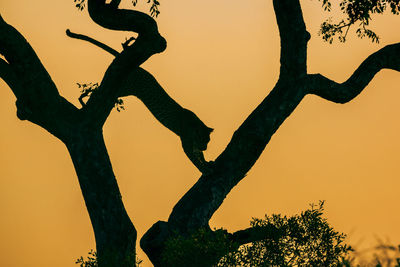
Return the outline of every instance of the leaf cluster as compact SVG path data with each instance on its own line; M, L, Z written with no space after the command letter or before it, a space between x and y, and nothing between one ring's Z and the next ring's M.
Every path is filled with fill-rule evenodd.
M85 6L85 1L87 0L74 0L74 3L76 3L75 6L79 9L77 10L81 11L83 10Z
M260 228L275 229L276 234L254 242L240 246L230 241L229 236L224 230L211 231L201 230L188 237L177 236L167 241L163 256L163 263L167 266L193 266L194 262L200 266L340 266L344 260L351 247L344 243L345 235L334 230L322 216L324 202L320 202L318 206L314 206L298 215L290 217L275 214L261 219L253 218L250 224L252 228Z
M332 43L335 37L338 37L340 42L345 42L349 30L352 25L357 25L356 33L359 38L367 37L373 42L379 43L380 37L373 31L369 27L372 14L383 14L388 8L393 15L400 15L400 0L342 0L340 3L340 8L345 17L337 23L333 23L331 18L329 18L321 24L321 27L319 33L325 41ZM331 11L331 4L329 0L318 0L322 2L322 6L327 12Z
M159 9L160 3L158 0L147 0L147 3L151 3L150 10L150 15L153 17L158 17L158 16L160 13ZM78 10L81 11L85 8L86 2L86 0L74 0L75 5ZM134 6L136 6L138 2L138 0L132 0L133 7Z
M96 81L96 83L89 82L91 83L77 83L78 88L81 88L81 91L82 95L89 95L93 92L98 89L99 85Z
M96 251L92 250L88 253L90 255L85 260L82 256L76 260L75 264L79 264L80 267L98 267L98 262L97 255ZM142 260L137 257L136 258L135 265L138 266L143 262Z
M351 247L344 243L345 235L334 230L328 223L326 219L322 217L324 209L322 200L317 206L313 205L308 209L300 214L290 217L279 215L267 216L263 219L252 218L251 227L268 227L275 226L279 235L275 235L271 238L265 239L241 246L232 256L236 259L236 265L245 266L341 266ZM225 265L228 266L235 266L235 265Z
M78 88L81 88L81 94L79 98L78 99L82 106L86 105L85 104L83 101L83 98L92 96L90 95L97 90L99 86L99 83L77 83ZM125 110L123 98L117 98L115 102L114 106L118 112Z
M96 267L98 266L97 261L97 254L95 251L91 250L88 254L90 255L85 260L82 256L76 260L75 264L79 264L80 267Z
M148 3L152 2L152 4L150 8L150 13L152 17L159 17L157 16L161 13L160 12L158 8L160 4L157 0L148 0Z
M160 4L159 1L155 0L147 0L147 3L150 3L151 1L150 13L152 17L159 17L157 16L161 13L160 12L158 8ZM132 0L133 7L134 6L136 6L138 1L139 0Z

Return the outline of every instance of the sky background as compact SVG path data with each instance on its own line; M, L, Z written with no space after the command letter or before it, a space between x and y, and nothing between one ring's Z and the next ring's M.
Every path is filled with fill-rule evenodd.
M400 74L389 69L380 72L356 100L344 105L331 103L314 96L307 96L275 134L264 152L244 180L235 187L211 220L211 226L232 231L248 227L251 217L263 217L265 213L297 214L320 200L325 200L326 216L335 229L349 234L348 243L364 246L374 245L377 237L400 245L399 189L400 185L399 92ZM168 40L168 49L162 54L153 56L143 65L178 103L194 112L209 126L214 128L206 155L207 160L216 158L228 144L233 133L269 92L277 81L279 68L279 36L271 1L218 0L186 1L162 0L158 22L160 31ZM74 266L74 260L95 247L93 233L72 163L65 147L61 142L40 127L16 117L15 96L2 80L0 86L0 252L0 265L7 267L34 266ZM138 231L139 237L157 220L166 220L174 205L201 175L184 154L178 137L161 125L138 99L131 97L124 100L126 110L122 112L112 111L104 128L106 143L127 211ZM72 0L58 1L0 0L0 12L4 19L20 31L33 47L64 97L77 106L80 93L76 83L99 82L113 57L100 49L83 41L67 38L65 29L91 36L119 50L122 43L132 33L114 32L101 28L91 21L86 11L78 12ZM352 30L346 44L326 44L317 33L321 22L331 14L323 12L317 0L305 0L301 2L307 28L312 36L308 46L308 73L320 73L339 82L343 82L368 55L388 44L400 41L399 16L384 15L374 17L372 27L382 38L380 45L357 39ZM150 266L145 255L139 250L139 257L145 260L145 266ZM138 7L148 11L147 0ZM129 7L131 1L124 1L122 6Z

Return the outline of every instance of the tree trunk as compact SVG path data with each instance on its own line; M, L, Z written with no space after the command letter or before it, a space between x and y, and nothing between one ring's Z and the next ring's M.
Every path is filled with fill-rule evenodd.
M79 130L69 140L65 142L71 156L79 181L82 192L95 234L98 262L100 267L128 266L135 266L135 257L136 259L135 247L137 232L127 214L123 204L121 196L112 168L103 138L102 130Z

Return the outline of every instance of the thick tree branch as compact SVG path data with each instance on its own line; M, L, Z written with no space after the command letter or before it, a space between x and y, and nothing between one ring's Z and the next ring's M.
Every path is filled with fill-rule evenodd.
M284 77L289 75L293 77L306 75L306 67L307 51L306 47L307 43L310 38L310 34L306 30L306 29L299 1L295 0L288 1L274 0L273 3L280 35L281 45L281 54L280 61L281 65L280 70L280 76Z
M88 36L81 34L74 33L67 29L66 32L67 36L78 39L82 40L87 41L102 49L106 51L114 56L118 56L119 54L119 52L107 45L103 43Z
M163 52L166 48L166 41L159 33L156 21L151 17L145 13L133 10L119 9L117 8L120 1L113 1L109 4L105 4L105 0L88 0L88 9L91 19L101 26L108 29L122 31L131 31L139 34L136 43L140 43L141 48L151 55Z
M121 88L119 97L130 96L130 95L135 96L140 99L159 122L175 133L180 136L182 135L182 130L178 121L184 118L183 112L184 108L177 103L174 99L170 97L164 89L150 73L142 68L139 67L132 70L125 81Z
M83 109L86 115L86 120L88 124L92 124L96 127L102 126L106 120L115 103L120 93L119 91L131 70L138 67L150 57L154 54L164 51L166 47L166 41L158 32L156 21L149 16L141 12L130 10L121 10L109 5L105 4L105 0L89 0L88 3L89 14L94 21L105 28L116 30L126 30L138 32L139 36L133 44L126 46L124 50L115 58L107 70L101 83L98 89L93 93Z
M23 36L14 28L3 20L0 15L0 52L8 62L2 61L2 76L11 88L17 98L17 114L20 119L26 119L41 126L64 141L70 131L71 122L79 119L78 110L71 104L59 95L58 91L54 83L32 48Z
M14 72L19 78L20 81L24 88L24 92L18 92L16 96L20 97L34 91L36 93L31 95L37 100L42 102L45 98L48 101L54 101L54 99L58 97L58 92L56 87L35 53L32 48L23 36L14 28L3 20L0 15L0 52L5 58Z
M348 80L342 83L337 83L319 74L308 75L309 81L308 92L319 96L327 100L339 103L345 103L350 101L362 92L362 91L369 83L372 80L376 73L385 68L400 71L400 43L389 45L370 55L356 70L350 77Z
M105 28L112 30L125 31L130 31L138 33L144 35L149 35L152 39L154 34L159 34L158 29L156 21L151 17L145 13L133 10L118 9L119 1L113 1L109 4L106 4L106 0L88 0L88 10L90 15L94 22Z

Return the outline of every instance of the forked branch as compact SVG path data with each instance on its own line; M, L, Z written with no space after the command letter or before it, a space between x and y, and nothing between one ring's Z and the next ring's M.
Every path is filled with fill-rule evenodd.
M176 232L180 234L187 234L201 228L207 228L210 220L214 213L221 205L227 195L244 177L257 160L270 140L272 136L284 121L298 105L305 95L305 59L297 61L293 66L294 70L285 69L286 74L290 73L294 74L290 79L286 79L289 75L282 75L279 81L271 92L249 116L234 134L228 146L214 162L214 171L201 177L196 183L179 201L175 206L167 222L158 222L141 238L141 246L153 262L157 262L158 253L163 249L160 239L168 237ZM274 4L278 23L286 23L285 16L291 18L290 23L282 28L290 32L284 33L286 37L282 42L291 42L286 45L281 54L281 62L285 62L288 67L291 59L297 60L291 50L300 51L305 56L306 45L308 40L299 2L290 0L276 0ZM301 25L299 32L289 25ZM293 39L289 38L291 33L298 37ZM286 6L291 7L286 10Z
M208 223L214 213L222 203L224 199L233 187L244 178L246 174L255 163L268 143L274 133L297 106L305 94L304 85L304 81L294 75L293 80L285 79L283 75L272 91L248 117L234 134L230 142L227 147L215 161L215 172L207 176L202 176L199 180L185 195L175 206L169 218L169 222L173 227L185 232L189 229L195 229L208 226ZM297 25L304 25L301 9L298 1L285 0L274 1L277 18L287 16L293 19L291 23ZM291 44L291 47L301 51L306 49L305 27L301 32L297 43ZM284 50L281 57L291 52ZM293 4L291 8L285 9L288 4ZM303 68L301 63L298 68ZM293 40L287 39L288 42Z
M123 51L117 55L107 70L99 87L91 96L83 109L87 123L94 125L96 127L102 127L112 109L116 100L120 95L120 90L131 70L137 68L150 57L154 54L164 51L166 47L166 41L158 32L157 25L153 18L144 13L132 10L118 9L119 1L113 1L107 5L105 0L88 0L88 8L90 16L96 23L105 28L115 30L132 31L140 34L133 44L125 46ZM117 54L100 43L95 43L94 40L86 39L113 54Z

